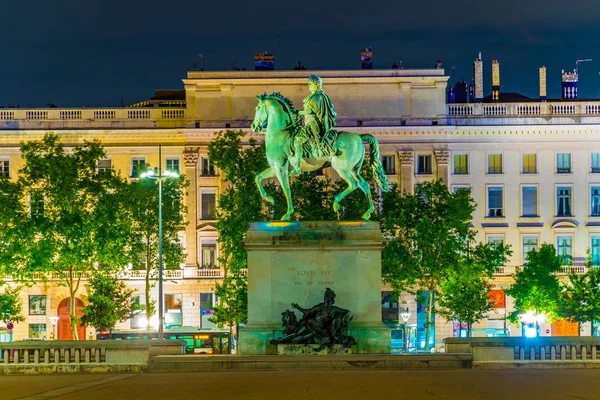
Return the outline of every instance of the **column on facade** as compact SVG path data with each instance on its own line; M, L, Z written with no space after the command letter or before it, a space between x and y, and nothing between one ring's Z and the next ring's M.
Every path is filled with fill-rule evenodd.
M401 182L401 188L402 192L413 193L414 189L414 153L411 151L399 151L399 156L401 167L401 172L400 176Z
M436 160L437 168L437 178L443 180L447 186L449 181L448 177L449 171L448 166L449 152L446 150L436 150L434 152Z
M197 239L198 205L198 160L199 156L197 148L186 148L183 155L185 164L185 174L190 182L190 187L186 196L187 216L186 221L188 222L186 226L186 266L197 266L198 262L197 257L198 253L197 244Z

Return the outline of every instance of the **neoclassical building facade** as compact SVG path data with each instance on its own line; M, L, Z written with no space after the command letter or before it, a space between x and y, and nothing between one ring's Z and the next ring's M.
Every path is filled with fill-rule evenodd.
M476 335L521 335L521 328L502 319L512 308L512 300L502 293L512 282L515 267L523 264L527 251L544 243L553 243L565 260L564 277L568 271L583 272L588 248L595 263L600 263L600 102L571 101L553 102L445 104L448 77L441 69L425 70L290 71L189 72L182 91L157 92L155 98L131 107L98 109L0 109L0 172L15 180L22 163L18 148L21 142L40 138L48 131L59 133L65 145L75 145L93 137L101 140L109 156L98 167L119 170L122 175L136 179L135 165L141 162L156 166L158 162L158 145L162 145L162 167L177 169L190 180L186 201L188 225L180 237L187 254L180 270L165 272L165 292L175 324L207 329L212 327L205 316L214 301L214 285L223 277L215 258L218 248L214 209L219 193L226 184L209 161L207 147L216 131L230 128L249 130L257 102L256 94L278 91L290 98L298 109L302 109L302 100L308 93L307 78L310 73L320 75L338 113L338 127L359 133L370 133L378 138L388 179L410 193L419 182L436 178L444 179L450 190L469 187L478 206L472 221L480 241L502 241L512 246L513 253L507 265L500 267L494 279L497 307L476 328ZM32 337L64 337L60 323L54 329L48 317L61 315L61 302L69 295L50 280L25 290L22 295L28 320L13 328L13 339ZM386 295L388 287L382 286L384 318L397 319L400 312L411 312L407 324L412 345L417 346L424 335L424 316L416 298L405 294L397 302ZM589 333L589 327L562 323L542 326L542 334ZM457 325L436 317L435 341L439 343L444 337L456 335ZM122 275L129 285L142 292L143 276L137 271L128 271ZM133 320L116 328L131 329L137 326ZM85 303L86 289L84 284L79 297ZM86 338L93 337L93 330L87 329ZM335 174L327 169L326 174L335 179ZM260 141L261 135L248 133Z

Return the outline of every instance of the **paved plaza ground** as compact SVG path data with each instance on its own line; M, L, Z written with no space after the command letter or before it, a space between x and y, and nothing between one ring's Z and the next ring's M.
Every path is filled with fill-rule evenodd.
M500 399L504 400L523 399L600 399L600 370L492 370L393 371L271 372L196 373L97 375L0 376L0 400L17 399L38 400L53 399L76 400L138 400L163 399L167 400L220 399L234 400L333 399L356 400L383 399Z

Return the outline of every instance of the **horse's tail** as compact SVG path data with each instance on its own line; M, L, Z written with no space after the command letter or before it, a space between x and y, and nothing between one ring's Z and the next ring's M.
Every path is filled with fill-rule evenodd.
M370 155L369 160L370 167L374 175L376 181L380 187L384 191L389 191L389 186L387 178L382 164L380 159L379 146L377 139L373 135L367 134L360 135L362 141L367 142L370 146Z

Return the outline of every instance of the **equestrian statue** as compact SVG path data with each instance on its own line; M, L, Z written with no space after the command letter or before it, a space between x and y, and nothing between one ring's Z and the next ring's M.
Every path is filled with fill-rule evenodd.
M262 197L270 203L274 203L272 196L268 196L261 181L268 178L277 177L287 201L287 212L280 220L289 220L294 210L290 190L290 177L297 175L304 171L313 171L330 165L349 186L334 198L333 209L339 214L340 202L349 194L358 188L362 190L368 199L369 207L362 217L367 221L374 209L369 183L359 174L365 157L364 142L370 145L369 165L380 188L385 191L389 191L388 182L380 158L378 141L373 135L348 132L335 130L336 116L332 101L322 88L322 79L312 74L308 79L311 94L304 99L304 110L297 111L290 100L278 92L256 96L258 103L251 129L260 134L266 127L265 136L266 155L269 167L256 175L255 179Z

